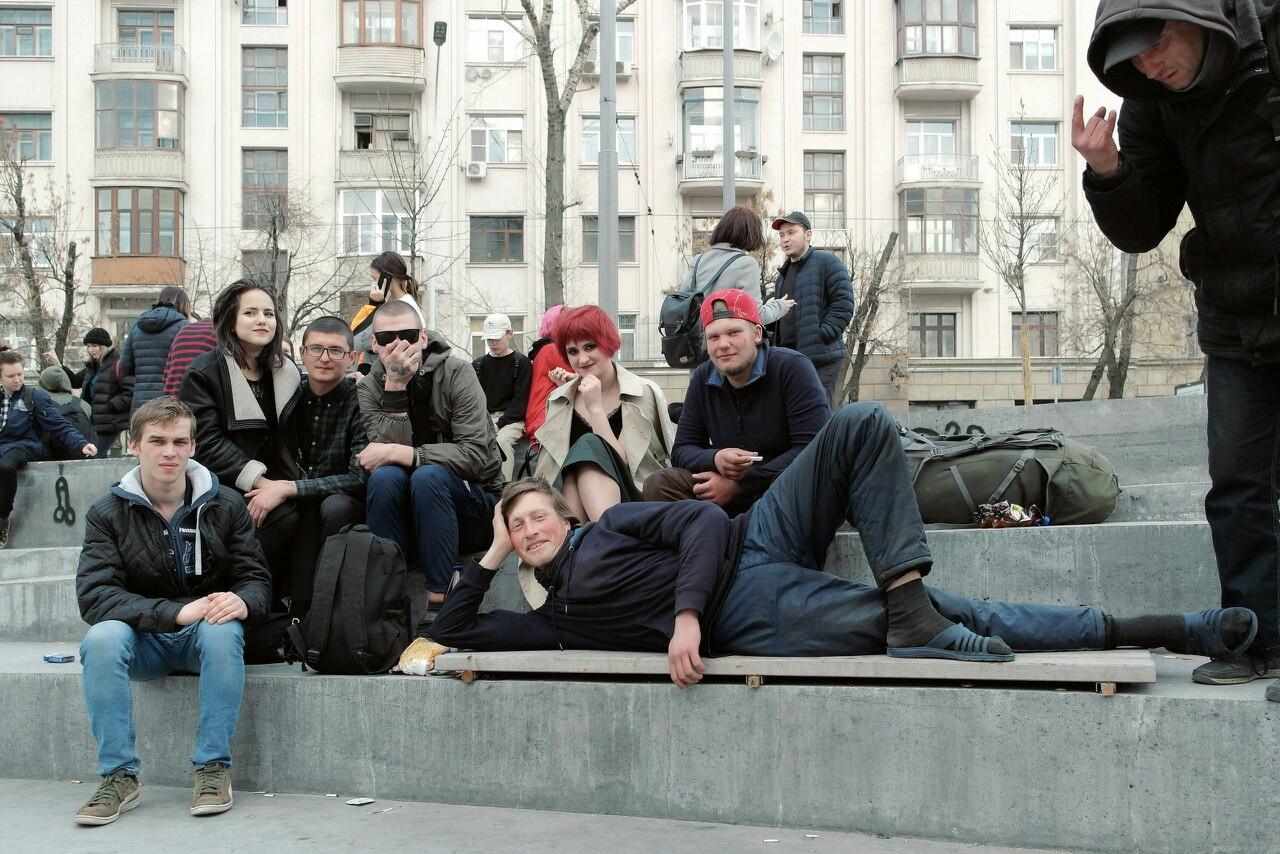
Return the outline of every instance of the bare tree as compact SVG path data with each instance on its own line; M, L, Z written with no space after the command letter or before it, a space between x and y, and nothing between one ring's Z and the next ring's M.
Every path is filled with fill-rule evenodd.
M30 329L37 355L53 350L59 359L63 358L77 311L86 301L78 282L79 242L89 240L87 236L78 238L73 235L74 203L70 192L56 188L51 179L42 196L36 193L24 158L20 157L0 121L0 225L3 235L2 280L22 312L21 322ZM50 301L58 306L51 311Z
M992 139L993 154L988 159L994 173L994 192L990 197L994 209L977 233L983 262L998 275L1017 301L1020 312L1019 333L1024 403L1029 406L1033 401L1027 309L1027 270L1030 265L1055 252L1058 238L1056 227L1061 215L1061 205L1056 170L1038 170L1036 154L1024 145L1004 150ZM1021 111L1015 125L1021 124L1024 116Z
M533 0L519 0L530 29L517 28L524 40L530 45L539 64L545 94L547 129L544 171L545 213L543 264L544 305L550 306L564 303L565 261L564 257L565 213L567 208L565 180L567 115L582 79L589 50L599 31L598 15L588 0L575 0L580 27L577 45L562 81L558 71L557 52L559 46L553 38L553 20L557 0L542 0L540 10ZM633 5L636 0L619 0L616 12L621 13ZM612 129L601 128L601 133L611 133Z
M1108 382L1107 398L1122 399L1135 346L1141 352L1169 351L1179 353L1186 313L1193 310L1188 287L1167 262L1161 249L1141 255L1119 252L1090 220L1079 224L1073 237L1063 241L1062 255L1065 260L1063 304L1071 306L1070 320L1059 332L1066 345L1080 353L1097 353L1097 359L1081 399L1093 400L1104 376Z
M245 274L271 283L276 291L277 309L286 326L286 335L291 336L313 316L325 310L331 310L345 282L340 266L333 263L335 252L332 228L327 224L311 194L309 183L255 192L252 208L245 211L243 224L248 233L240 247Z
M844 334L845 352L839 374L843 381L836 395L835 406L859 400L861 374L871 354L892 349L893 343L891 330L887 336L882 312L890 301L902 296L903 268L894 255L898 234L891 232L879 254L856 244L850 232L846 232L846 257L853 283L855 309L853 317Z

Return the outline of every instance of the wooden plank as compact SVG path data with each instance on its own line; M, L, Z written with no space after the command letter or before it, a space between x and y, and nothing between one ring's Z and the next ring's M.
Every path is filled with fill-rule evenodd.
M710 676L912 680L1123 683L1151 683L1156 681L1155 663L1147 650L1127 649L1123 650L1038 653L1020 653L1012 663L978 663L928 659L902 659L883 656L819 657L762 657L732 656L702 659ZM449 672L542 674L546 675L665 676L669 673L665 654L572 650L564 651L464 652L445 654L436 659L435 670Z

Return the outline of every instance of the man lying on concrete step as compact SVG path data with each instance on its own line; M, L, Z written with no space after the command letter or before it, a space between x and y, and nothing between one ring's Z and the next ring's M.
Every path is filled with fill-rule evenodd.
M1210 610L1184 615L1115 618L1095 608L985 602L926 588L921 580L933 566L894 422L880 404L863 402L843 407L749 511L732 519L711 502L631 503L610 508L597 523L578 527L562 497L543 480L525 479L508 486L493 517L494 541L487 553L467 566L434 623L402 656L400 668L450 647L478 650L596 649L668 652L671 679L682 689L702 678L702 655L822 656L874 654L987 662L1012 661L1014 650L1100 649L1121 646L1165 647L1178 652L1213 655L1247 647L1256 630L1256 617L1247 609ZM857 528L877 586L840 578L820 570L839 524L847 517ZM522 562L520 583L535 610L524 614L500 610L479 614L479 607L496 571L514 550Z

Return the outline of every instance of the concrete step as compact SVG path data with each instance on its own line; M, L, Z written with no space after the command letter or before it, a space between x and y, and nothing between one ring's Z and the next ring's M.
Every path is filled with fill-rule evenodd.
M1263 700L1264 683L1212 689L1189 682L1190 669L1202 660L1157 658L1161 678L1155 683L1107 697L1081 689L968 687L953 683L768 682L757 691L735 682L706 682L682 692L663 679L598 680L479 679L470 686L450 677L330 677L281 666L251 667L234 750L239 792L355 792L372 797L702 821L791 826L1002 845L1109 851L1271 851L1280 835L1280 705ZM95 752L81 697L79 665L46 665L40 655L74 645L0 643L0 776L56 780L92 778ZM188 786L197 706L197 679L180 675L136 685L134 705L145 781L162 786Z
M1204 499L1211 485L1209 481L1193 481L1189 482L1126 485L1117 500L1115 510L1107 521L1112 522L1177 521L1205 521Z
M1184 612L1218 605L1219 587L1207 523L1166 521L995 530L973 529L930 530L928 536L936 567L928 582L943 589L982 599L1099 606L1121 615L1151 612ZM77 549L35 550L22 556L33 566L29 577L0 582L0 640L75 640L85 631L75 602L74 581ZM828 556L828 568L837 574L866 581L872 580L856 531L839 533ZM490 589L485 608L525 609L511 558ZM415 616L426 606L420 594L416 594Z
M943 433L948 422L955 421L963 432L973 423L992 434L1028 428L1051 427L1102 451L1118 472L1122 488L1132 484L1207 480L1206 396L1190 396L1110 400L989 409L913 412L898 421L907 428L925 427Z
M20 472L7 549L65 546L79 546L83 543L85 515L92 504L107 494L109 488L137 463L131 458L31 463Z
M929 530L928 541L936 563L927 583L952 592L980 599L1099 606L1121 615L1159 612L1178 613L1216 606L1220 600L1220 589L1207 522L1135 522L1037 528ZM827 568L835 573L871 583L872 577L857 533L840 533L827 557Z
M0 552L0 641L79 641L87 628L80 616L75 591L75 575L80 548L57 548L17 550ZM522 611L528 610L516 578L516 560L513 556L498 575L485 598L484 610L500 608ZM414 573L410 578L414 626L427 608L426 590L420 584L421 574Z

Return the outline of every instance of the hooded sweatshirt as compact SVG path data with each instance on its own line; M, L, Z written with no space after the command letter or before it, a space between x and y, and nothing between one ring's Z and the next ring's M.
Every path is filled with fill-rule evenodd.
M131 407L131 412L136 412L141 405L163 393L165 371L172 342L177 333L189 320L170 303L160 302L142 314L132 328L121 353L120 368L122 373L136 378Z
M1100 229L1124 252L1150 252L1174 227L1185 203L1197 224L1181 241L1181 272L1196 285L1199 345L1208 354L1256 364L1280 361L1280 145L1280 89L1268 66L1262 36L1264 8L1253 0L1102 0L1087 54L1090 66L1103 84L1125 99L1117 126L1122 164L1118 173L1103 180L1087 169L1082 183ZM1201 27L1207 35L1204 63L1193 83L1184 91L1175 91L1140 74L1129 60L1102 71L1114 26L1138 19L1179 20Z

